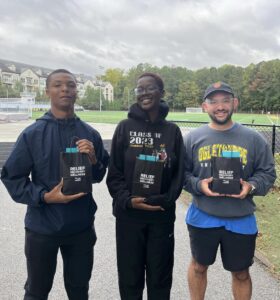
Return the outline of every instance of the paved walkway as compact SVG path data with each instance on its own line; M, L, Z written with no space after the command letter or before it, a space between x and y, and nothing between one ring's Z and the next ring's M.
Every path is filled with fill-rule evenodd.
M0 256L0 300L17 300L23 298L23 287L26 276L26 270L24 252L24 227L23 223L26 206L14 203L9 196L1 181L0 184L0 243L1 247ZM104 182L94 185L93 194L98 205L98 210L96 216L96 228L98 239L95 248L95 260L92 278L90 285L90 299L103 300L114 300L119 299L117 283L114 225L114 218L111 212L112 208L111 203L111 199ZM177 217L175 229L175 237L176 241L175 252L174 276L171 300L185 300L189 299L186 281L186 272L187 266L190 260L190 254L187 230L184 222L186 207L182 201L178 200L177 209ZM280 283L265 270L262 265L256 262L251 269L253 284L253 300L280 300ZM215 265L210 268L208 280L208 287L206 295L206 300L227 300L232 299L230 283L231 281L230 274L223 270L219 256ZM59 257L57 271L54 281L54 285L49 298L51 300L67 300L62 279L62 265L60 255ZM27 124L23 123L17 124L10 123L6 124L0 124L0 140L5 137L10 137L13 142L16 136ZM114 125L99 125L95 127L98 129L104 139L111 138ZM13 130L13 139L10 131Z
M0 243L1 247L0 256L0 300L15 300L22 299L23 295L23 286L26 276L26 272L24 252L24 234L23 223L26 206L14 203L10 198L5 189L2 183L0 183L0 193L1 197L0 206ZM104 183L94 186L93 192L98 206L98 210L96 216L96 229L98 238L95 250L95 260L92 278L90 285L90 299L105 300L112 300L119 299L117 281L114 226L114 218L111 213L111 199ZM188 299L188 291L186 281L186 271L190 258L189 244L186 227L184 223L184 219L186 207L182 201L178 201L176 226L175 235L176 240L175 255L174 280L171 299L176 300L184 300ZM259 263L255 263L251 270L254 287L253 295L253 299L260 300L280 300L280 283L270 275ZM219 257L217 263L210 268L209 274L208 287L206 297L207 300L227 300L231 299L230 274L222 269ZM57 271L54 282L54 285L49 298L51 300L66 300L67 298L64 290L62 278L62 265L60 255L59 257Z
M6 123L0 123L0 142L14 142L23 129L34 122L29 120L27 121L14 122ZM113 124L91 123L87 123L89 124L97 130L101 135L103 139L111 139L115 128L117 124Z

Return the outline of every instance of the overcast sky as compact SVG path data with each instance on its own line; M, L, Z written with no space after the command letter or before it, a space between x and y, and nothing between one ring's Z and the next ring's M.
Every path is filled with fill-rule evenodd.
M148 0L5 0L0 0L0 58L51 68L66 68L73 72L94 75L100 72L99 67L129 69L141 62L159 66L182 66L193 70L201 68L229 64L245 66L249 64L280 57L280 0Z

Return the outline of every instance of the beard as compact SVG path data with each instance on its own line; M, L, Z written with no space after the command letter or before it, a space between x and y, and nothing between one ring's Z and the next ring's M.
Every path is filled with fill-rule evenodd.
M209 114L209 116L213 122L219 125L224 125L230 121L233 113L233 110L231 110L227 112L227 114L226 118L222 119L218 119L215 115L213 112L213 114Z

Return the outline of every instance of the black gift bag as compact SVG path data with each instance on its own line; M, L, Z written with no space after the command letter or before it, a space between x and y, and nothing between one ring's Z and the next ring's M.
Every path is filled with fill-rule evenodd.
M211 188L213 192L216 192L222 194L239 194L241 187L240 183L241 173L242 168L241 161L239 157L211 157L211 163L212 173L213 179Z
M60 163L61 177L63 177L63 188L62 192L66 195L70 195L82 192L87 193L92 192L92 168L91 163L87 154L78 152L74 153L70 153L62 152L60 155Z
M132 196L140 196L145 197L153 195L157 195L160 194L161 190L162 177L164 165L164 161L155 161L143 160L136 157L136 161L134 171L132 191Z

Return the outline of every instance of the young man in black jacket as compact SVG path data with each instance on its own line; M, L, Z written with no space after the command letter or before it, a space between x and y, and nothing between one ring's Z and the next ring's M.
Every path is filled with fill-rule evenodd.
M73 137L77 140L76 145L79 152L88 154L92 167L92 175L93 183L100 182L105 174L108 161L108 154L104 149L102 141L98 132L82 121L74 113L74 105L77 94L76 78L68 70L58 69L49 75L46 82L46 92L51 101L51 110L23 131L19 137L12 152L4 165L1 175L1 179L14 201L27 205L27 212L25 218L26 235L25 240L25 253L27 261L27 268L28 276L25 286L24 300L47 299L52 286L56 268L57 253L60 248L64 264L64 276L65 286L69 299L76 300L83 300L88 299L88 291L93 263L93 249L96 239L93 223L95 212L97 208L91 193L80 193L72 195L66 195L62 193L63 183L61 179L59 158L61 153L73 143Z
M164 94L164 87L162 79L155 73L144 73L139 77L135 91L138 102L132 105L128 114L128 119L121 121L116 130L113 137L109 170L107 180L107 184L113 200L113 213L116 218L117 257L120 295L122 300L127 299L142 299L144 284L146 275L148 299L162 300L170 298L170 292L172 281L174 246L175 201L179 196L182 188L183 178L183 164L184 148L180 129L174 124L165 120L169 110L167 104L161 99ZM149 190L157 180L157 176L161 177L157 193L153 192L149 194ZM150 165L152 169L156 169L156 176L152 175L145 169L145 165ZM136 177L136 170L141 169L137 174L141 177ZM140 191L134 187L141 185Z

